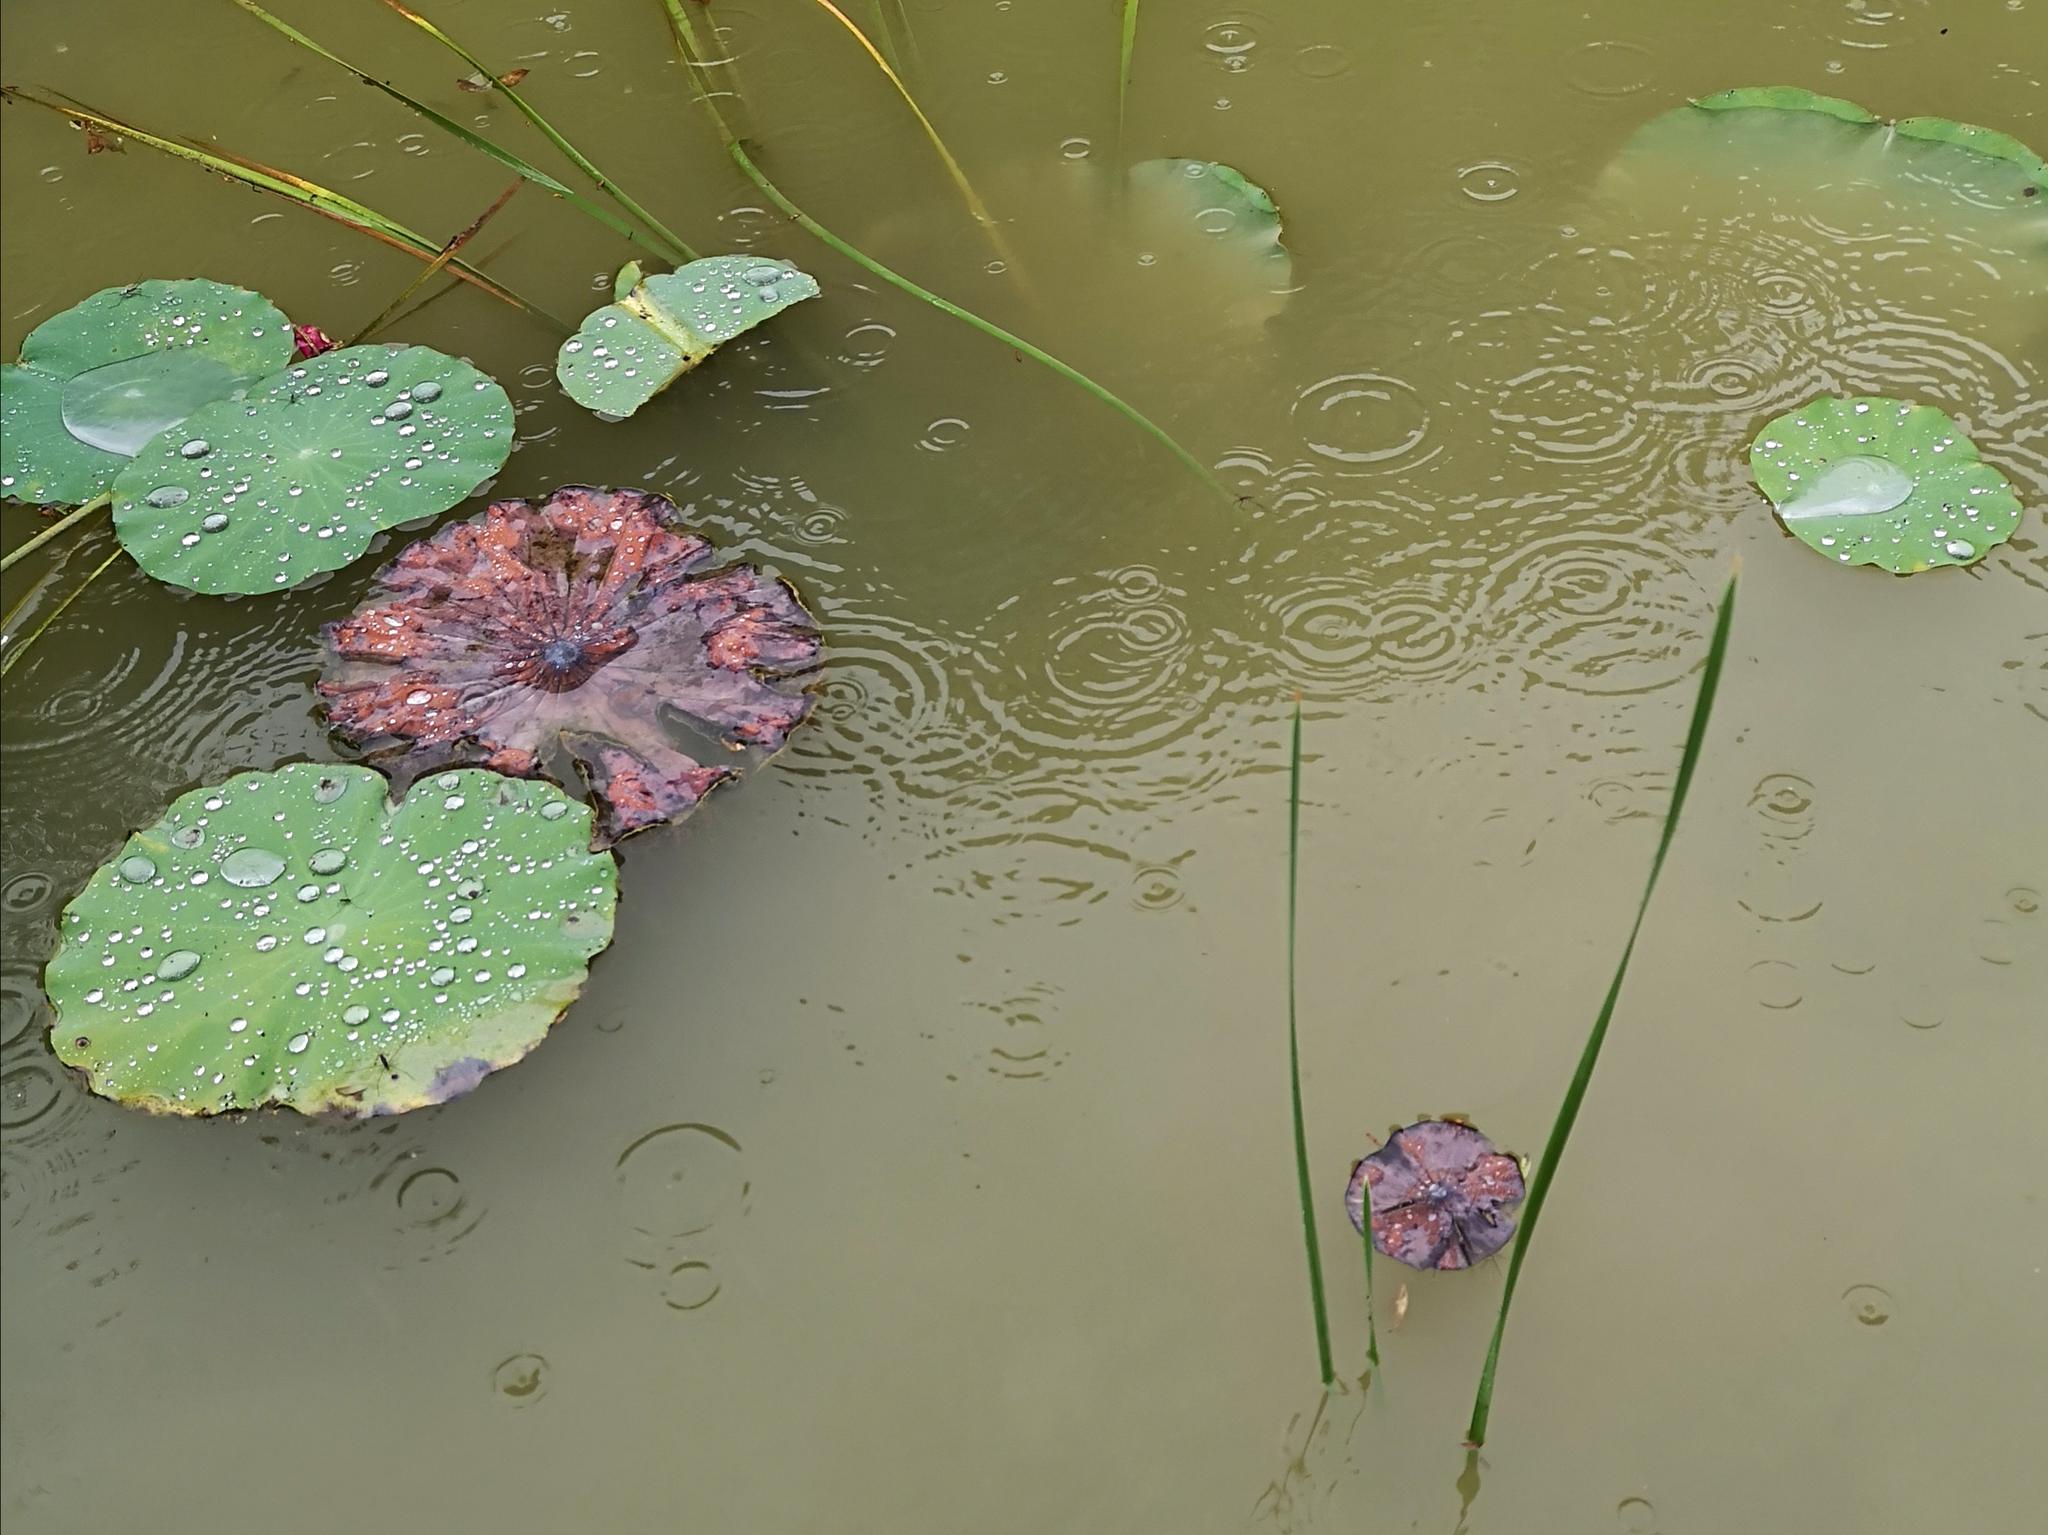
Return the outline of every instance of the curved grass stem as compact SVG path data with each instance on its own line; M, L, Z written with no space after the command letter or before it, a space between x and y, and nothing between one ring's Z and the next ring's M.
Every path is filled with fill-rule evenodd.
M1297 698L1294 707L1291 738L1288 840L1287 959L1287 1017L1293 1138L1301 1212L1321 1378L1326 1389L1333 1383L1335 1375L1309 1164L1301 1084L1297 1022L1296 945L1302 751L1302 708Z
M102 574L125 552L117 540L112 551L75 589L64 597L41 621L34 629L17 642L11 633L0 635L0 642L5 644L4 654L0 654L0 676L4 676L35 643L59 616Z
M251 0L233 0L239 6L295 44L359 79L461 142L499 162L526 181L540 187L647 252L668 260L675 253L657 238L641 232L608 209L500 145L339 56Z
M1737 575L1732 573L1723 593L1669 807L1644 891L1609 989L1587 1039L1538 1162L1520 1218L1497 1315L1465 1440L1473 1448L1484 1445L1500 1352L1510 1308L1528 1248L1595 1069L1657 881L1671 845L1703 745L1725 655L1735 607Z
M666 244L673 259L685 262L696 259L696 252L615 183L564 136L512 86L502 83L499 72L490 68L431 21L398 0L383 0L384 4L446 47L486 79L500 82L494 86L566 159L625 211Z
M0 571L5 571L29 554L42 547L87 517L107 508L111 502L111 490L84 503L0 558Z
M1118 85L1118 137L1121 141L1131 80L1139 13L1140 0L1123 0L1121 23L1120 54Z

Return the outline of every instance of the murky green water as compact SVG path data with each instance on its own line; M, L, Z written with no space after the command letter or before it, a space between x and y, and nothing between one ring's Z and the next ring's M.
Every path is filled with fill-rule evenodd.
M598 424L557 395L550 330L470 292L440 300L396 334L470 356L513 392L522 437L502 492L597 480L663 489L714 535L800 584L831 640L817 721L772 769L625 852L618 941L546 1048L453 1107L368 1126L160 1123L89 1100L54 1068L36 981L62 903L122 837L196 782L331 750L311 711L318 625L358 602L377 559L278 599L184 599L117 565L9 678L5 711L4 1504L11 1530L452 1528L755 1531L1919 1531L2025 1527L2042 1506L2044 1234L2037 1127L2048 1068L2048 753L2048 297L1949 228L1843 224L1844 193L1696 200L1603 172L1636 125L1693 93L1779 80L2048 140L2044 0L1226 6L1146 0L1122 151L1116 146L1116 10L1104 0L912 0L918 95L1002 223L999 257L871 66L815 6L717 0L764 165L818 218L1123 391L1252 499L1234 513L1100 403L843 263L767 212L689 105L653 0L523 10L476 1L433 8L697 245L790 256L826 289L622 426ZM1509 1148L1537 1151L1641 887L1719 583L1739 552L1745 591L1706 764L1518 1302L1475 1501L1459 1441L1502 1274L1381 1276L1385 1375L1363 1392L1363 1292L1340 1192L1369 1135L1419 1112L1466 1112ZM505 175L227 7L12 2L5 75L301 170L445 238L491 202ZM338 226L10 107L4 148L5 345L89 290L150 275L215 275L341 334L384 307L413 266ZM1831 567L1778 531L1740 451L1762 420L1818 392L1895 392L1950 410L2033 505L2018 537L1976 567L1907 581ZM1222 158L1270 186L1285 212L1297 291L1263 306L1106 200L1120 155ZM1285 712L1296 689L1309 711L1301 972L1307 1105L1344 1390L1321 1401L1293 1195L1284 1046ZM493 271L571 316L596 302L625 248L527 189L478 242ZM517 122L386 11L279 4L331 46L524 146ZM98 531L56 563L75 582L106 550Z

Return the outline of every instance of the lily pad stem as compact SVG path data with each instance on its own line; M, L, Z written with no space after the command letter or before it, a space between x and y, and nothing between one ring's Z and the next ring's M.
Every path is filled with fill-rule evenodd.
M111 491L103 493L73 510L0 558L0 572L8 569L25 556L48 543L85 518L108 507L111 501Z

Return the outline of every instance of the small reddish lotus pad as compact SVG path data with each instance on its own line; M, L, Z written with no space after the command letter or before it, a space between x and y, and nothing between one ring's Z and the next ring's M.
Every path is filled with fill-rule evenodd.
M1386 1146L1355 1164L1346 1194L1346 1208L1355 1227L1364 1231L1366 1194L1370 1190L1373 1245L1379 1252L1417 1269L1461 1269L1492 1255L1505 1245L1515 1229L1507 1212L1525 1197L1524 1179L1516 1159L1497 1152L1488 1138L1467 1124L1426 1119L1396 1132Z
M574 755L596 801L598 846L687 813L733 768L699 763L678 746L671 721L737 749L778 749L810 709L802 677L817 661L821 637L791 588L746 564L713 570L710 542L677 526L674 505L652 493L571 486L539 502L503 501L400 551L363 607L324 630L330 657L319 691L335 731L380 755L402 781L454 762L476 762L508 774L534 776L557 744Z

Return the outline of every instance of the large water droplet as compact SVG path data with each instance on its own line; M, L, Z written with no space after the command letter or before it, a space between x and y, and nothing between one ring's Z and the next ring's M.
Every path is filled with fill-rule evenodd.
M378 368L364 375L363 382L366 386L374 388L383 386L390 379L387 371Z
M1976 554L1975 546L1964 540L1956 539L1947 542L1944 547L1946 553L1955 559L1970 559Z
M314 792L314 798L321 803L330 803L339 798L347 787L347 780L339 777L324 777L319 780Z
M214 533L224 530L229 524L229 518L225 513L215 512L209 514L202 519L201 527L204 532Z
M368 1021L371 1012L366 1006L356 1005L346 1009L343 1014L344 1022L350 1025L360 1025Z
M308 867L314 874L323 876L335 873L345 866L348 856L345 851L333 847L316 851L308 861Z
M205 438L193 438L185 442L180 448L180 455L187 459L196 459L207 455L211 450L211 445Z
M454 968L444 966L432 971L430 978L433 985L440 986L448 985L454 978L455 974Z
M148 492L143 498L146 504L157 509L167 509L181 504L189 498L190 493L185 487L176 485L167 485L158 487Z
M1822 470L1798 496L1780 507L1781 516L1789 521L1828 517L1845 517L1881 514L1900 506L1912 493L1915 482L1912 474L1887 459L1859 455L1839 459Z
M118 871L122 878L130 883L144 883L154 878L157 872L157 867L151 859L140 855L132 855L120 861Z
M156 969L161 980L173 981L183 978L197 969L201 962L201 957L197 952L189 950L179 950L166 955Z
M297 1033L287 1041L286 1047L288 1051L295 1054L302 1053L308 1048L312 1037L311 1031Z
M430 403L439 398L443 391L442 385L433 381L426 381L414 386L411 392L415 401L422 403Z
M567 812L568 807L564 802L557 800L550 800L541 807L540 813L543 818L551 821L559 819Z
M269 850L252 846L245 846L228 855L220 864L220 873L229 883L242 888L259 888L271 884L285 871L285 858Z
M403 399L397 399L384 408L383 414L387 420L402 420L408 417L413 413L414 407L410 401Z

